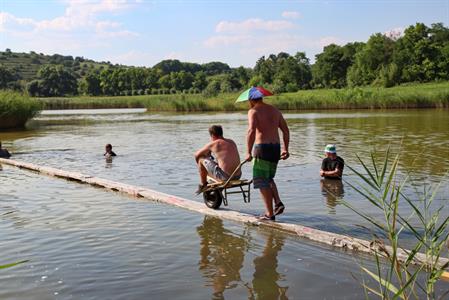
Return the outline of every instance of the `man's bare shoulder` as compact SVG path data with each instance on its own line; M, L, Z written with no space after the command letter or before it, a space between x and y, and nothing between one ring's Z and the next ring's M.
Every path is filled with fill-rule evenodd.
M273 112L281 114L279 113L281 113L279 109L274 106L270 104L266 104L268 109L272 111Z
M224 139L227 143L235 145L237 144L235 143L234 140L227 138Z

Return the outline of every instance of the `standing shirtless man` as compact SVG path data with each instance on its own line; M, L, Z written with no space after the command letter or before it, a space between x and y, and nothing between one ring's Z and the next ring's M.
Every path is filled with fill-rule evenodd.
M265 214L259 219L268 220L275 220L275 215L281 214L284 211L285 207L281 201L279 195L274 179L276 172L278 161L281 159L286 160L289 156L288 148L289 146L289 131L288 126L281 112L276 108L264 102L262 98L249 99L250 107L248 114L249 127L247 134L247 154L246 158L249 162L254 156L253 171L254 188L259 189L265 205ZM278 129L282 130L283 144L283 149L281 153L280 139ZM275 205L275 209L273 211L273 201Z

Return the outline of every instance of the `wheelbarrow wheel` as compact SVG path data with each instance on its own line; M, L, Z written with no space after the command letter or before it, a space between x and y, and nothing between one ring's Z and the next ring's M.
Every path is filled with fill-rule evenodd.
M203 198L205 203L207 207L214 209L217 209L221 206L222 202L222 195L220 191L218 190L210 190L212 191L207 191L203 193Z

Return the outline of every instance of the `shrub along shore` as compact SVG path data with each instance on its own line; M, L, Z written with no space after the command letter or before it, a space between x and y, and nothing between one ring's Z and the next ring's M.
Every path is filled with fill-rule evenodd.
M440 82L438 83L414 84L403 85L390 88L366 87L358 88L305 90L293 93L284 93L267 98L270 103L283 110L330 109L373 109L406 108L449 108L449 82ZM167 111L190 112L213 111L232 111L247 110L246 103L234 104L239 93L227 93L208 98L198 94L146 95L138 96L88 97L37 98L43 105L44 109L86 109L109 108L145 108L149 111Z
M35 116L39 112L42 107L42 103L37 100L24 95L17 92L9 91L0 91L0 129L3 129L19 127L23 127L27 121Z

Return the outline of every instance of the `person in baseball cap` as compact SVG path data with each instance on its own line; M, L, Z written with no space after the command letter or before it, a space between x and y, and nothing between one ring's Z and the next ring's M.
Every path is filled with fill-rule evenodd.
M337 152L335 144L327 144L324 151L326 156L323 160L320 172L320 176L325 178L334 179L341 179L343 174L344 165L344 161L341 157L337 156Z

